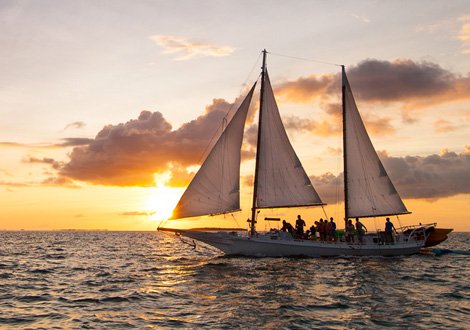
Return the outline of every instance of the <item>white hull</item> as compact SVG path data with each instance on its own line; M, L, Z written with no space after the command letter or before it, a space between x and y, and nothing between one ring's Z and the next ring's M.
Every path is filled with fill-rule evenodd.
M298 240L298 239L264 236L253 237L239 236L232 233L220 232L182 231L181 234L187 237L200 241L217 248L227 255L237 255L257 257L276 257L299 256L315 257L336 256L394 256L411 255L417 253L420 248L424 246L425 240L415 240L411 239L391 244L380 244L374 243L372 237L365 238L365 244L341 242L324 242L309 240Z

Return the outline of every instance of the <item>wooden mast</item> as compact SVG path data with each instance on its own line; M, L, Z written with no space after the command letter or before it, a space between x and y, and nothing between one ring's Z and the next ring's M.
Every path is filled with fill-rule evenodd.
M266 56L267 52L265 49L262 51L263 55L261 81L260 97L259 110L258 133L257 138L256 161L255 167L254 182L254 186L252 208L252 213L250 223L250 234L251 236L255 235L256 214L257 208L257 194L258 180L259 164L260 152L261 128L262 116L263 112L264 94L266 66Z
M343 136L343 167L344 189L344 193L345 217L344 222L345 220L345 229L346 229L349 216L348 194L347 173L347 162L346 153L347 149L346 140L346 79L345 66L341 64L342 70L342 114Z

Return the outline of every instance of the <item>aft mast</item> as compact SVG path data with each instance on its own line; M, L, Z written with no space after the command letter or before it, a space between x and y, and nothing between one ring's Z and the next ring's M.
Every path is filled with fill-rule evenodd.
M347 172L347 162L346 151L347 147L346 138L346 93L345 70L345 66L341 64L342 70L342 108L343 142L343 169L344 189L344 193L345 215L345 228L346 228L349 215L348 195Z
M257 210L257 194L259 171L259 165L260 153L259 151L261 138L260 140L261 132L262 112L264 100L265 75L266 71L266 56L267 52L265 48L262 52L263 52L262 70L261 77L261 84L260 97L259 110L258 133L255 170L254 179L254 186L252 208L252 212L250 224L250 234L251 236L255 235L256 212Z

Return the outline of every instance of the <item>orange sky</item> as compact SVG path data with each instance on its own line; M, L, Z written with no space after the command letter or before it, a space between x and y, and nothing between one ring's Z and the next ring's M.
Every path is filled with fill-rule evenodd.
M240 100L259 74L261 48L270 51L268 66L283 120L292 143L319 194L329 204L325 211L339 219L342 211L337 191L342 172L341 139L339 67L328 63L345 64L358 105L372 140L393 182L412 214L400 218L402 224L437 222L439 226L470 231L470 68L470 14L466 1L429 1L424 9L421 2L395 3L360 1L354 3L261 1L247 7L238 1L185 3L61 1L37 2L6 1L0 8L0 66L2 73L0 80L0 230L102 229L119 230L154 230L160 221L168 215L203 158L212 137L218 134L222 119ZM242 205L246 211L226 217L170 222L176 226L245 226L249 214L256 110L257 102L253 102L243 145L242 182ZM308 223L324 215L321 208L301 211ZM293 220L298 210L291 211L277 214ZM368 223L381 229L383 218Z

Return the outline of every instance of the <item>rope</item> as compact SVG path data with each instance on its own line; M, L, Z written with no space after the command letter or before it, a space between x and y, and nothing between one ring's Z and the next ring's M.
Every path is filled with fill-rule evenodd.
M323 61L322 60L310 59L298 57L288 55L278 54L279 53L266 52L269 54L282 57L305 61L312 62L329 65L342 67L341 66L343 65L340 64Z
M227 123L227 120L228 116L232 111L236 103L232 103L229 109L222 120L222 123L217 129L212 136L209 142L205 147L197 163L201 165L203 161L208 152L209 147L213 145L213 143L214 139L218 136L218 132L220 128L221 128L223 132L224 127L224 123ZM255 68L259 61L261 56L261 51L243 84L238 94L238 95L242 95L243 91L245 90L249 80ZM190 181L191 181L193 177L188 174L188 177L185 183L188 185Z

